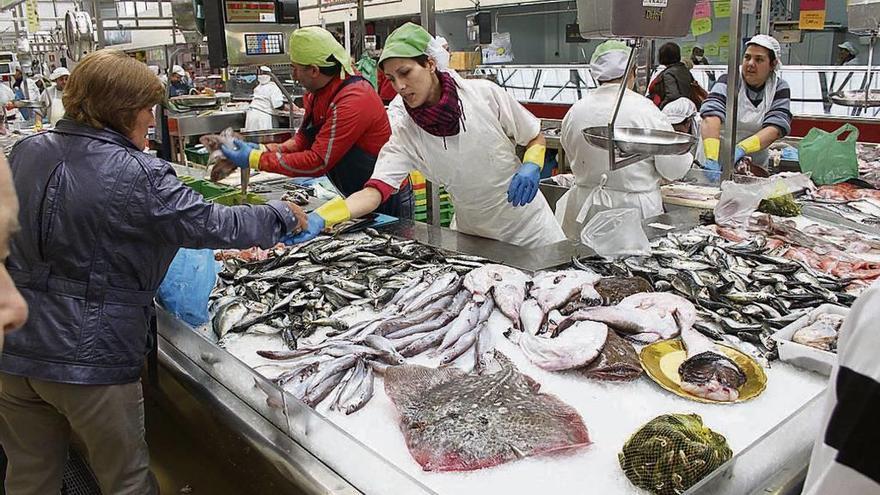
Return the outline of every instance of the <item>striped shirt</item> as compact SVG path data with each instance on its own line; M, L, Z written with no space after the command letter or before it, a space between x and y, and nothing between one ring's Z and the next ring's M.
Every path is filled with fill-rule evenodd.
M880 422L877 417L880 410L880 362L877 358L877 351L880 347L880 334L877 330L878 305L880 305L880 282L875 282L854 304L840 331L838 347L838 364L832 373L827 391L824 418L825 425L815 443L803 495L843 494L848 495L875 495L880 493L880 464L875 451L880 443Z
M792 114L790 110L791 92L789 85L785 80L778 78L776 90L772 104L764 117L763 127L774 126L780 130L782 137L789 135L791 128ZM721 76L713 87L708 97L701 106L700 112L703 119L714 116L720 118L723 123L726 117L726 102L728 77L726 74ZM763 88L754 89L746 85L746 93L751 104L756 107L762 102L764 94Z

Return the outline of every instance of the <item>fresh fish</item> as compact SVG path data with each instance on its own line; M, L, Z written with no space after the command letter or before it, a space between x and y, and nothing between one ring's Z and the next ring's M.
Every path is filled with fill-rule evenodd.
M483 322L476 327L476 328L469 331L462 336L440 356L440 366L444 366L449 365L473 346L479 334L487 323Z
M349 398L341 404L341 409L348 415L352 414L365 406L368 401L372 398L374 390L374 376L373 367L367 367L363 376L359 382L357 387Z
M436 318L404 328L395 331L386 335L390 339L397 339L411 335L429 332L445 326L455 318L454 314L442 310Z
M315 376L314 381L310 388L306 391L307 395L312 393L315 388L332 376L338 373L346 371L350 368L355 365L359 358L357 355L349 354L330 361L323 365ZM340 375L339 380L343 379Z
M346 376L337 388L337 393L331 405L331 409L343 410L342 404L349 400L353 395L366 375L367 368L365 364L364 360L358 360L354 367L350 368Z
M232 300L225 305L217 309L212 319L212 326L214 331L218 338L223 338L235 326L248 315L249 311L244 300L237 298Z
M312 377L311 383L302 399L305 404L314 408L328 396L342 380L349 369L339 371L332 375L319 379L320 372Z
M423 335L418 335L419 338L409 342L406 342L400 349L400 354L405 357L410 357L418 355L439 344L447 333L447 328L441 328Z
M588 321L577 321L558 336L554 338L547 338L537 337L527 332L515 332L513 340L518 344L520 349L532 363L541 368L550 371L559 371L583 367L591 363L599 354L604 346L608 336L608 328L605 324Z
M678 371L681 378L681 388L686 392L698 397L721 402L735 402L739 396L739 390L746 381L746 375L738 364L718 350L715 344L696 330L680 321L682 341L687 351L687 358L679 367ZM678 312L672 315L678 320Z
M448 329L443 338L437 352L442 352L453 344L466 333L475 327L480 317L480 306L475 302L469 302L462 312L450 323Z
M364 338L364 343L376 350L381 352L384 358L391 364L405 364L405 358L397 351L392 343L387 339L378 335L369 335Z
M578 370L585 376L592 379L607 381L629 381L637 379L643 372L634 346L628 341L618 336L615 332L610 331L604 346L598 357L587 366Z
M525 299L525 285L511 284L498 284L493 289L494 301L500 310L511 322L514 328L518 328L520 320L520 308Z
M443 309L433 308L411 316L400 316L386 320L379 324L374 332L384 336L399 330L410 327L417 324L423 323L438 316L443 313Z
M571 299L577 295L582 299L600 299L593 286L601 277L596 273L580 270L565 270L563 271L555 271L541 272L533 277L530 292L531 297L536 300L545 314L551 310L562 307Z
M610 277L603 278L595 282L594 287L601 297L603 305L616 305L625 298L631 295L651 291L651 286L649 282L641 277Z
M492 289L500 284L511 286L511 288L507 290L517 292L520 287L523 295L520 305L524 297L526 284L530 281L530 278L520 270L502 265L494 264L488 264L471 271L464 277L463 285L478 299L481 300L489 294ZM497 290L496 293L496 303L497 301Z
M545 319L545 314L538 302L534 299L527 299L520 308L521 330L532 335L537 335L540 331Z
M826 351L836 352L839 330L846 317L841 315L828 313L822 313L809 320L806 326L796 331L792 336L792 341Z
M500 370L479 375L466 373L455 368L434 369L421 366L407 365L387 368L384 381L385 390L400 414L400 426L412 457L427 471L467 471L490 467L526 457L580 448L591 443L586 426L577 411L554 396L539 392L540 385L528 376L521 374L505 356L495 353Z

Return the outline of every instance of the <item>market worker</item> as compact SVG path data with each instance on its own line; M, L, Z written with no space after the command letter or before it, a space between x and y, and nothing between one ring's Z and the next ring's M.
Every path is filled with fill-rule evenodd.
M25 102L34 101L38 101L40 96L39 89L33 79L26 77L22 71L20 64L16 62L14 65L14 69L12 89L15 95L16 107L19 108L19 113L22 119L28 120L32 117L34 113L32 109L24 106Z
M766 168L769 156L766 150L772 143L788 134L791 130L790 91L789 84L778 76L782 65L778 57L781 49L778 40L766 35L756 35L747 43L741 67L738 99L735 154L734 163L749 155L754 164ZM719 156L722 125L726 119L726 97L729 74L720 77L702 106L700 112L703 120L701 129L706 157L704 168L720 172Z
M463 233L481 236L523 246L534 247L561 241L564 237L543 196L538 193L538 180L544 160L545 146L538 119L525 110L516 100L496 84L483 80L464 80L454 73L438 71L436 60L427 54L432 38L428 32L413 23L406 23L389 36L378 64L402 98L394 101L388 111L403 114L395 122L394 133L379 155L375 171L364 189L343 200L332 201L310 214L308 230L294 238L297 243L312 238L325 228L339 222L371 212L393 193L410 172L417 170L434 183L445 186L456 209L452 227ZM527 148L523 165L517 157L512 139Z
M858 65L857 54L858 56L859 50L850 40L837 46L838 50L838 65L848 65L846 66Z
M665 106L662 111L675 131L692 135L697 138L696 150L694 157L696 162L701 163L705 160L702 140L700 140L701 134L700 130L701 120L697 107L691 99L683 97L675 100Z
M64 107L62 99L64 89L70 73L68 69L64 67L58 67L50 74L49 78L53 85L45 89L41 96L41 108L37 110L39 118L48 117L50 125L54 125L64 116Z
M185 80L187 73L180 65L174 65L171 72L168 77L168 97L174 97L181 96L190 94L192 88Z
M179 181L169 163L142 152L148 127L153 123L152 107L164 98L163 84L145 65L119 50L105 49L88 54L74 67L63 96L66 113L53 130L21 139L12 149L10 159L15 189L22 206L18 218L21 230L13 237L5 266L31 310L24 327L8 335L0 366L0 442L9 460L5 481L6 493L18 495L59 494L71 436L80 438L103 493L118 495L155 493L156 487L149 470L140 375L148 348L148 330L155 293L179 248L245 248L256 245L269 248L307 219L292 203L273 201L266 205L227 207L211 203ZM0 205L8 197L0 188Z
M2 350L4 338L6 333L21 327L26 322L28 310L27 305L10 276L6 268L5 262L9 254L9 247L12 237L18 232L18 203L9 167L4 156L0 153L0 350Z
M271 69L266 66L261 66L257 78L258 83L254 90L252 100L248 108L246 116L245 130L267 130L273 128L273 110L282 107L284 102L284 96L277 84L271 79Z
M582 130L589 127L606 126L610 122L621 84L627 85L615 126L670 131L674 130L660 109L647 98L631 90L635 79L635 71L625 75L630 49L624 42L611 39L598 46L591 58L590 72L600 85L574 104L562 121L561 142L574 174L576 183L557 203L556 216L568 238L578 239L584 226L599 209L620 208L637 208L645 219L663 213L662 200L659 187L662 180L675 180L684 176L694 161L690 152L684 155L654 156L615 171L609 170L608 151L592 145L583 138Z
M224 147L223 152L234 165L297 177L316 177L325 175L345 197L362 189L373 173L379 151L391 136L391 128L383 105L376 91L368 81L355 73L350 56L329 32L319 27L308 27L295 30L290 39L290 54L292 62L293 77L305 87L308 93L304 98L305 115L301 126L293 138L281 144L262 147L236 140L236 148ZM387 200L377 211L400 218L411 218L414 205L411 186L406 177L400 177L400 183L393 185L400 190ZM227 175L232 170L211 171L214 179Z
M853 305L839 333L836 364L832 372L826 392L822 424L815 442L802 495L844 494L849 495L875 495L880 493L880 468L876 453L877 440L880 436L880 423L876 420L880 402L880 363L877 359L877 350L880 346L880 334L877 330L878 307L880 307L880 282L876 282L862 293Z

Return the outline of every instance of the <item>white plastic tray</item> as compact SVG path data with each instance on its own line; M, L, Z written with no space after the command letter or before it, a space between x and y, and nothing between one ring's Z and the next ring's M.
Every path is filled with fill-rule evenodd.
M837 362L837 354L794 342L791 339L794 333L807 325L810 320L819 314L828 313L847 316L850 309L830 304L823 304L787 326L773 334L772 338L777 342L780 359L791 363L796 366L830 376L831 370Z

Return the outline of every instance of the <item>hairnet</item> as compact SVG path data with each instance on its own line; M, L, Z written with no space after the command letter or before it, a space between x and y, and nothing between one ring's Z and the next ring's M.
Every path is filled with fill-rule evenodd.
M64 76L69 76L70 74L68 69L64 67L59 67L54 69L50 75L49 78L50 81L54 81Z
M424 28L413 23L408 22L395 30L387 39L383 50L379 60L379 64L390 58L412 58L427 54L432 55L429 51L429 46L434 39Z
M186 73L184 69L179 65L174 65L171 72L172 74L176 74L182 76L180 77L185 77Z
M434 37L429 43L427 50L427 54L435 60L437 64L437 68L440 70L447 70L449 66L451 55L443 46L446 40L441 37Z
M602 82L617 79L623 77L625 72L631 50L624 42L616 40L608 40L597 47L592 56L590 68L592 76L598 81Z
M775 55L776 61L775 71L780 71L782 64L780 59L781 51L781 46L778 40L768 35L760 34L751 38L746 44L746 46L751 45L755 45L760 46L769 50Z
M837 45L838 47L847 51L852 55L854 56L858 55L859 51L857 47L852 43L852 42L848 41L841 44Z
M290 58L293 63L306 66L331 67L337 62L343 67L339 77L344 78L346 74L354 74L351 57L345 49L333 36L328 30L315 26L297 29L291 36L289 43Z
M697 113L697 108L693 101L688 98L683 97L675 100L667 104L662 110L670 124L679 124Z

